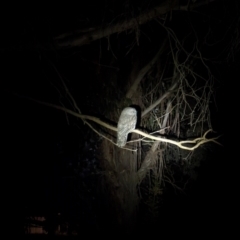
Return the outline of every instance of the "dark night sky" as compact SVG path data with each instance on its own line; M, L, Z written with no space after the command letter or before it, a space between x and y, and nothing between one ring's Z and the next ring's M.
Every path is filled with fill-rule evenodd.
M33 206L37 203L41 205L40 209L46 206L51 207L58 204L60 190L55 188L59 172L55 165L57 144L61 142L68 143L68 148L74 150L77 146L79 139L84 139L86 132L84 127L81 132L73 125L78 121L70 116L72 125L68 126L65 114L61 111L49 108L11 94L16 93L56 104L59 104L59 96L51 84L58 82L58 77L49 64L48 60L53 59L67 82L70 89L84 111L85 106L83 102L93 85L95 76L93 62L98 58L99 42L95 42L90 45L70 51L51 51L46 44L46 49L36 48L30 48L39 44L51 42L54 35L69 30L92 26L107 22L115 16L114 11L120 14L127 6L117 1L104 1L107 5L97 4L92 1L88 2L74 10L74 5L64 12L50 9L41 11L35 7L36 10L19 12L15 15L14 11L5 20L0 56L2 64L1 82L3 86L2 117L3 115L2 134L4 153L2 158L5 180L9 185L6 190L9 194L9 199L16 199L15 210L22 207L21 200ZM205 167L199 170L204 171L196 185L197 193L193 193L194 197L202 196L199 202L209 202L214 212L216 211L216 203L219 189L219 179L224 166L222 161L224 150L221 150L212 164L204 163ZM224 134L224 117L225 107L224 92L220 91L218 96L219 110L212 116L217 130ZM222 74L229 77L230 70L233 76L237 70L235 62L231 67L225 70ZM155 4L153 0L150 4L144 3L140 6L149 7ZM82 82L88 84L87 89L83 87ZM96 94L101 94L95 88ZM108 56L110 52L104 52ZM219 159L219 164L215 163Z

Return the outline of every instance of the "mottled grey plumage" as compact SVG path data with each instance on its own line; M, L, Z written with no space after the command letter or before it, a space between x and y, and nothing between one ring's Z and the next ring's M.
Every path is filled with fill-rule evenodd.
M135 108L127 107L122 110L118 123L117 128L118 128L117 137L117 145L120 147L122 147L126 145L128 133L135 129L137 120L137 112Z

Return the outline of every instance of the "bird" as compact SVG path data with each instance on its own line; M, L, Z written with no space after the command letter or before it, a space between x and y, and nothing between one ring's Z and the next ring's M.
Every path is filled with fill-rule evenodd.
M137 121L137 112L135 108L129 107L127 107L123 109L120 115L117 126L117 146L122 147L124 147L126 144L128 135L131 131L135 129Z

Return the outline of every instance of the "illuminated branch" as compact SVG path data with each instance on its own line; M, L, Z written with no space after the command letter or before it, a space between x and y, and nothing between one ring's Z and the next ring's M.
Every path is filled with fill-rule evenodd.
M208 142L213 142L222 145L215 140L218 138L220 137L218 137L209 139L206 138L207 133L213 130L209 130L202 136L204 137L197 138L192 140L182 141L179 142L174 140L168 139L161 137L153 136L150 134L145 133L139 130L136 129L131 132L134 132L146 138L150 139L164 142L172 144L177 146L180 148L187 150L191 150L191 151L197 148L201 145ZM101 119L92 116L84 115L75 112L66 108L54 104L48 103L34 99L29 97L25 97L21 96L22 97L29 100L36 102L40 104L60 110L79 118L85 120L89 120L94 122L100 125L116 132L117 128L100 120ZM193 144L194 146L189 147L184 145L187 144ZM96 130L95 132L99 134ZM92 125L91 128L93 128Z
M164 138L160 137L153 136L149 134L147 134L139 130L135 129L133 132L140 134L140 135L150 139L164 142L169 143L170 143L177 146L182 149L188 150L192 150L191 151L197 148L201 145L208 142L213 142L217 144L222 145L215 140L221 136L219 136L215 138L207 139L206 137L207 133L211 132L213 130L209 129L208 132L207 130L203 136L192 140L180 141L179 142L174 140ZM186 144L193 144L195 145L191 147L185 146L184 145Z

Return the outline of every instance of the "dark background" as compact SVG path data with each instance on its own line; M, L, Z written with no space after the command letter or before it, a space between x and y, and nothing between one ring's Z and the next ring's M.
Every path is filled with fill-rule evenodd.
M50 216L60 211L69 214L67 219L74 219L76 208L83 216L83 226L94 226L94 216L100 211L95 204L101 200L92 200L94 193L89 194L87 190L79 183L80 192L84 198L78 207L74 206L74 195L70 189L71 181L65 180L74 176L74 170L79 162L87 158L91 159L95 158L91 148L97 144L89 129L78 120L70 116L68 125L65 113L22 98L25 96L59 105L65 96L60 96L54 87L59 82L59 78L51 66L52 62L57 66L83 113L96 116L101 115L101 106L97 106L97 96L102 96L101 87L105 82L97 76L97 62L102 64L112 56L112 52L107 50L107 39L101 39L102 57L100 57L100 40L85 46L69 49L58 49L54 44L54 36L69 31L107 24L122 19L130 18L153 6L158 1L124 1L108 1L100 2L88 1L74 6L58 6L53 8L48 6L29 6L21 11L17 7L11 11L7 8L2 8L2 33L0 55L1 60L2 130L2 172L3 196L7 204L3 208L11 223L10 228L20 232L24 224L24 218L26 214L46 215ZM221 216L223 205L224 186L226 181L225 174L228 170L225 157L224 147L212 146L213 155L198 168L199 176L187 198L169 194L163 213L166 226L177 225L183 221L192 222L191 219L203 221L210 226L214 220ZM212 118L214 129L220 134L224 134L224 129L226 112L225 101L226 91L223 86L226 78L230 82L238 76L239 58L239 51L234 59L227 63L225 53L217 57L218 67L214 70L220 83L217 92L217 108L212 106ZM129 73L123 71L131 57L123 54L134 37L130 34L120 33L118 37L111 35L112 47L118 59L118 63L112 66L121 69L120 73L123 77ZM223 21L224 7L227 3L226 11L227 15L235 14L235 4L225 1L217 1L210 7L206 6L206 14L210 14L215 21ZM149 34L152 39L151 47L147 44L147 39L143 37L138 50L134 49L134 54L140 51L153 51L155 45L162 36L154 32L156 23L152 23L142 26L142 31ZM233 26L238 19L231 18L232 22L223 22L221 26L226 28L215 29L216 37L226 35L220 43L222 47L229 43L233 30L228 26ZM173 16L172 27L180 33L184 30L184 24L185 18L177 11ZM219 46L209 51L208 55L216 55ZM197 15L192 21L197 25L199 19ZM219 140L224 146L224 137ZM91 186L92 182L83 181ZM209 23L199 22L204 25Z

